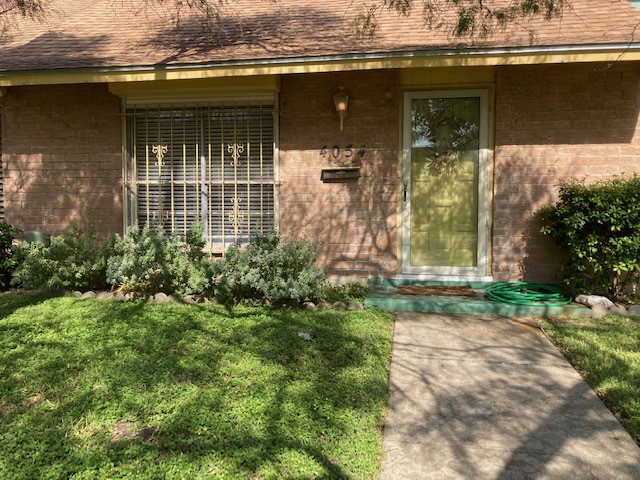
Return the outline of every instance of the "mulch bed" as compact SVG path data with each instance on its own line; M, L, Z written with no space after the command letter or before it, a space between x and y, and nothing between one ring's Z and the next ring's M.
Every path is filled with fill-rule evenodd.
M443 296L476 296L476 294L471 287L467 286L399 286L397 289L398 294L405 295L420 295Z

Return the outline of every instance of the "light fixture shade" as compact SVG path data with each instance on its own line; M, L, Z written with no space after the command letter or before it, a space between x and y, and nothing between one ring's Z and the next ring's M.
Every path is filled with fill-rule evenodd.
M347 112L348 108L349 95L344 91L344 87L340 87L341 91L334 95L333 97L336 110L339 114Z
M344 118L347 116L349 96L345 91L345 87L341 86L339 88L339 92L333 96L336 111L340 119L340 131L343 131Z

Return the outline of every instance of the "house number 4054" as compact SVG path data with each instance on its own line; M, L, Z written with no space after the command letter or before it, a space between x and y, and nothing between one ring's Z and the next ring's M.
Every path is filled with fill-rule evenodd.
M328 157L326 156L330 154L332 158L336 159L342 156L342 151L339 145L334 145L330 151L326 145L321 148L320 154L324 158ZM354 154L353 145L347 145L344 150L344 158L351 158ZM365 147L363 144L355 153L362 157L364 156L365 152Z

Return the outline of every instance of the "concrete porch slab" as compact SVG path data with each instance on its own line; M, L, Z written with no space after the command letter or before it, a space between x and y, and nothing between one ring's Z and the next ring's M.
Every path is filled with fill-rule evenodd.
M430 281L422 282L395 280L383 280L385 281L372 283L369 295L365 301L365 305L369 307L376 307L386 311L408 311L430 313L445 313L491 315L506 316L537 316L550 317L566 315L589 315L589 309L582 305L573 303L561 306L535 305L516 305L488 300L484 296L484 290L492 283L480 282L440 282ZM477 294L475 297L418 295L401 295L396 292L399 285L439 285L458 286L467 285L472 287Z

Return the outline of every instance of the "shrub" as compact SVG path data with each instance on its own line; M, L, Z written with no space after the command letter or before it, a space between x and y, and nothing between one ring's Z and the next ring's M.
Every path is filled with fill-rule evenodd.
M141 295L160 293L184 295L202 293L210 282L205 257L203 253L202 226L197 226L184 237L165 234L162 230L150 227L130 227L122 238L116 237L113 247L113 253L107 264L107 277L110 284L124 291Z
M338 285L329 285L325 287L322 297L325 300L331 303L338 301L358 301L363 302L369 294L369 286L366 284L352 282Z
M574 182L560 184L560 199L555 206L544 207L537 213L545 223L540 232L553 238L559 246L568 251L568 256L563 265L564 278L566 283L585 293L600 293L609 295L617 299L624 299L629 286L638 282L640 267L640 176L625 179L619 178L591 185L586 185Z
M215 283L215 294L227 301L252 300L267 300L274 304L298 304L305 301L316 300L321 296L326 279L324 272L314 264L316 259L316 252L308 242L296 242L282 243L276 231L266 235L259 235L253 238L249 245L245 248L234 246L229 249L225 257L214 265L214 271L217 276Z
M14 255L15 249L13 242L16 236L20 234L21 230L15 228L5 222L0 222L0 288L4 288L9 285L13 273L16 267L16 259Z
M100 245L96 238L96 233L94 229L83 230L74 225L69 230L58 236L51 237L49 247L36 243L29 243L23 242L18 248L16 254L19 264L15 272L11 283L30 289L45 290L101 289L106 287L106 262L110 249L110 241L104 246Z

